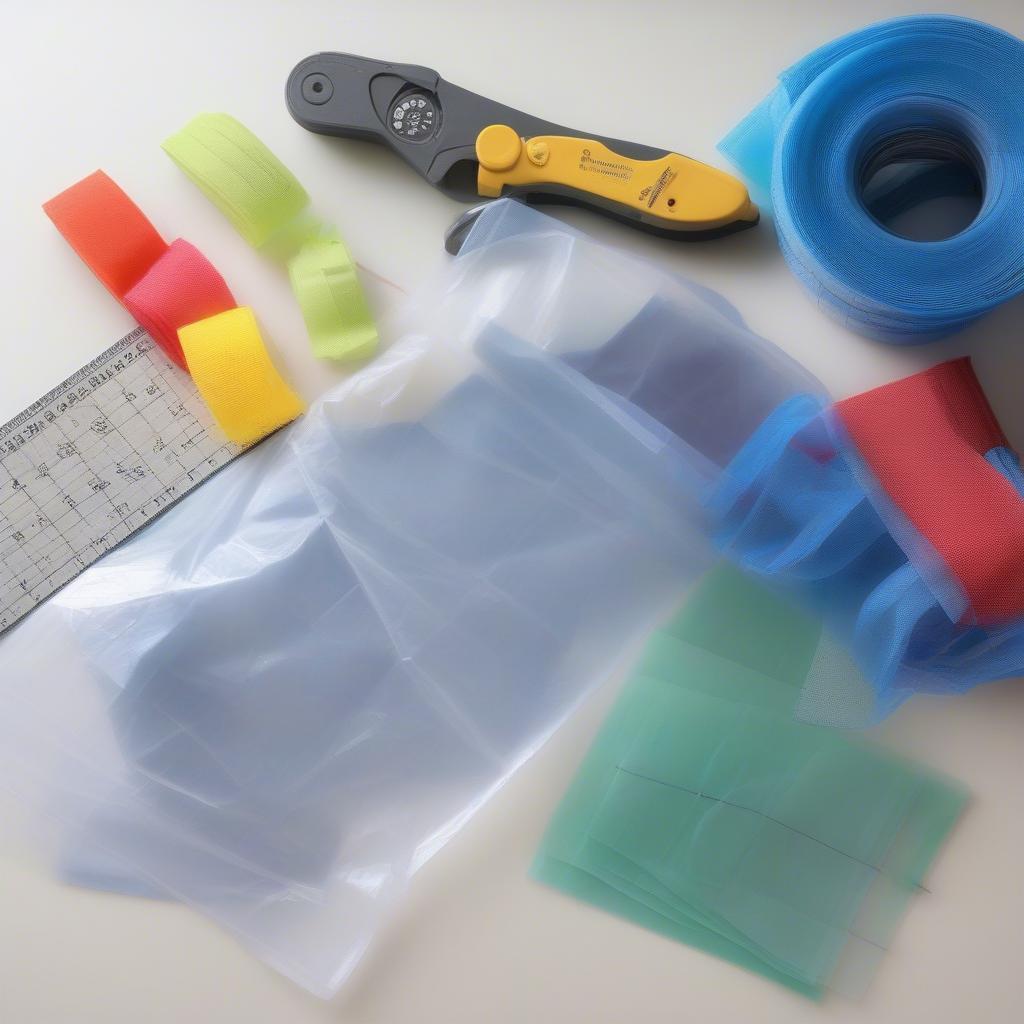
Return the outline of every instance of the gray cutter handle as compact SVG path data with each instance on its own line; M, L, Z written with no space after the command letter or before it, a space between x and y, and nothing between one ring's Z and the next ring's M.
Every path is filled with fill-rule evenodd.
M594 138L624 156L644 161L665 157L666 151L574 130L535 117L448 83L435 71L426 67L388 63L343 53L324 52L306 57L291 71L286 88L286 101L292 117L307 130L320 134L362 139L386 144L432 185L461 200L477 199L475 141L480 131L489 124L507 124L524 137L555 135ZM428 97L437 112L432 132L420 140L408 140L392 131L390 115L399 100L411 95ZM457 173L457 164L471 164Z

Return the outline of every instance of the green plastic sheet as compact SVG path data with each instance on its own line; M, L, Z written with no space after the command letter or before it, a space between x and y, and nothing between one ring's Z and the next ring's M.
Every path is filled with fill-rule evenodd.
M815 999L830 988L854 997L866 988L911 897L922 891L923 876L962 810L967 795L959 786L902 758L836 731L794 720L798 692L819 648L820 625L733 570L721 567L708 576L683 610L653 637L553 819L532 869L536 878L638 924L762 974Z

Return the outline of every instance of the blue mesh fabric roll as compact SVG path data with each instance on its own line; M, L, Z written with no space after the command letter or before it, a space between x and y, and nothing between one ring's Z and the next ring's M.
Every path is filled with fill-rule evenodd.
M991 26L959 17L917 16L884 22L834 40L780 74L778 87L721 142L720 149L748 179L759 202L773 207L781 247L790 266L822 307L854 331L894 344L927 342L958 330L1024 290L1024 107L1024 43ZM907 144L921 153L955 153L975 167L984 195L979 213L967 229L941 241L919 242L890 233L868 209L880 217L933 195L963 189L946 164L933 162L911 175L896 173L874 197L862 194L863 171L872 158Z

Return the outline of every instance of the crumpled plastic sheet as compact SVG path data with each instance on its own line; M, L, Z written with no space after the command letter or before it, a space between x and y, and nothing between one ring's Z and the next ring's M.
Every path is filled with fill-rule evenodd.
M717 471L782 394L819 387L796 363L746 329L731 308L699 288L609 250L518 204L497 203L482 215L462 254L409 306L401 339L379 360L317 403L306 417L239 459L19 625L0 645L0 778L56 824L57 855L66 877L103 888L168 895L189 903L232 931L265 961L318 995L331 995L349 975L412 873L438 850L667 611L714 558L703 499ZM683 426L674 419L678 396L658 383L679 377L705 406ZM626 387L618 361L638 328L643 340ZM650 415L627 401L632 388L650 397ZM700 397L715 378L723 392L714 404ZM615 377L618 393L587 378L579 367L603 380Z
M961 787L881 749L849 740L840 732L794 721L791 710L803 679L813 665L821 622L778 599L755 581L728 566L711 572L675 619L654 634L549 826L532 869L535 878L665 935L731 961L816 999L829 990L853 997L862 995L882 960L901 915L920 890L929 865L958 818L966 798Z
M0 780L45 814L64 876L96 887L173 896L210 915L278 970L323 997L349 976L409 879L678 602L691 583L718 559L724 515L716 503L763 424L790 401L829 402L824 389L805 369L749 329L721 297L583 236L532 209L502 200L485 208L456 258L410 302L390 333L399 340L379 359L314 405L306 417L235 462L32 615L0 643ZM796 715L815 716L817 691L838 694L840 718L865 722L877 713L877 690L836 633L821 631Z

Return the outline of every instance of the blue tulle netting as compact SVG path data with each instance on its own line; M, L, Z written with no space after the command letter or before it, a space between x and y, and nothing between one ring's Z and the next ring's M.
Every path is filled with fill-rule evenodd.
M954 333L1024 290L1024 84L1024 43L1003 31L972 20L950 16L912 16L880 23L828 42L779 75L779 86L724 139L719 147L749 181L756 199L773 210L781 247L791 267L823 309L855 331L894 344L922 343ZM974 187L980 190L980 207L971 224L950 237L924 242L900 236L879 223L907 206ZM872 163L892 159L892 174L866 187L864 179Z

